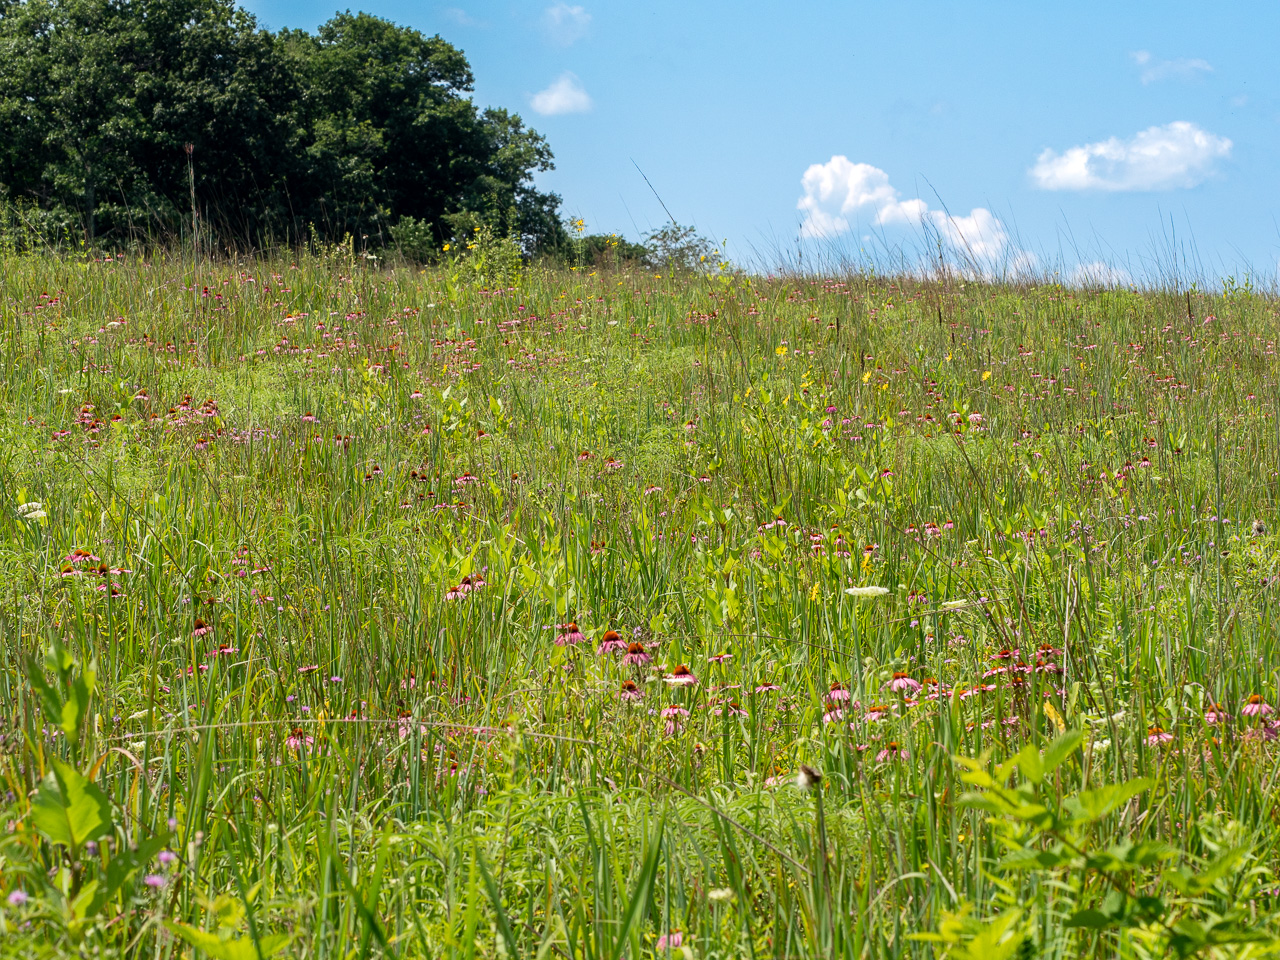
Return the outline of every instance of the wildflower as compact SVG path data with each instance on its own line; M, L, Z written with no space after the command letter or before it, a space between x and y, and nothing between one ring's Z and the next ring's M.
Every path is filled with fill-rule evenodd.
M664 719L676 719L689 716L689 711L685 708L681 706L673 704L663 709L659 715Z
M1253 694L1247 700L1241 711L1242 715L1247 716L1265 716L1274 712L1274 708L1265 702L1261 695Z
M155 874L148 874L144 876L144 884L153 889L158 889L163 888L166 884L166 879L163 875Z
M23 889L15 889L7 896L7 903L12 907L19 907L25 904L29 900L29 896Z
M734 891L730 888L716 888L709 891L707 895L709 900L713 902L731 902L734 898Z
M195 618L191 636L195 638L203 636L211 632L212 627L200 618Z
M866 721L872 723L879 722L890 717L891 714L889 706L881 704L867 706L865 713Z
M41 502L28 502L20 505L17 509L17 514L21 519L32 521L48 517Z
M829 701L824 705L823 724L830 724L840 721L843 717L844 712L842 706L838 703Z
M598 654L604 654L617 651L624 651L628 649L628 644L620 635L616 630L608 630L603 636L598 647Z
M1215 725L1224 722L1229 719L1228 715L1224 713L1219 703L1213 703L1208 706L1204 715L1204 721L1208 724Z
M829 688L828 697L832 702L849 701L851 698L851 694L841 682L837 681L832 681Z
M909 752L905 749L896 741L890 741L886 745L876 756L877 762L884 762L891 759L900 759L909 757Z
M458 600L464 597L468 591L463 589L461 585L449 587L449 590L445 592L444 599L447 601L451 601Z
M658 940L655 949L659 951L678 948L682 945L683 940L681 931L674 931L663 935Z
M728 703L718 708L714 711L716 716L722 716L726 714L730 716L746 717L750 714L736 701L729 701Z
M1164 743L1171 742L1174 738L1173 734L1158 726L1152 726L1148 728L1146 742L1148 746L1157 746Z
M890 592L888 588L882 586L868 585L845 588L844 592L848 595L856 597L875 597L882 596Z
M806 791L813 789L821 784L822 774L809 766L801 764L796 776L796 784L799 789Z
M759 694L759 693L772 692L781 689L779 685L769 682L758 685L754 689L754 693Z
M79 566L83 564L97 564L101 559L87 550L82 548L77 548L64 558L64 562L68 562L75 566Z
M680 664L664 678L665 682L672 685L682 686L693 685L698 682L686 664Z
M296 751L300 749L304 746L311 746L314 742L314 738L305 734L301 727L293 727L289 735L285 741L285 745L290 749Z
M627 665L642 665L650 662L650 657L641 642L635 641L627 645L626 649L626 653L622 659L622 662Z
M306 674L317 671L319 668L318 664L311 664L299 667L297 671L300 674Z
M895 672L889 684L889 689L894 692L904 692L913 693L919 690L921 686L919 682L910 677L907 673L901 672Z
M644 693L633 680L628 680L623 683L620 695L621 699L625 701L638 701L643 699Z
M559 626L559 633L554 643L559 646L574 645L585 641L585 637L580 631L575 621Z
M721 664L730 659L732 659L732 654L725 652L721 652L721 653L708 657L708 662L721 663Z
M157 857L158 862L163 866L168 867L177 861L177 855L169 850L161 850Z

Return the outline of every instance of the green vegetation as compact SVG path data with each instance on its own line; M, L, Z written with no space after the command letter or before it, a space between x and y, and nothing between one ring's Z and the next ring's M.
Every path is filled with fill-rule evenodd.
M244 250L349 235L361 249L387 247L397 229L413 238L410 252L423 258L481 225L515 239L528 254L555 253L568 239L558 215L559 197L535 189L532 177L554 165L547 141L504 109L479 110L469 98L473 76L463 53L445 41L367 14L339 13L312 35L296 29L271 34L230 0L0 0L0 199L26 205L31 233L41 242L80 241L119 249L194 236L206 245Z
M700 958L1250 956L1272 951L1278 929L1276 502L1280 463L1275 300L1238 287L1215 294L995 286L953 279L787 279L615 269L537 270L483 228L457 258L431 269L382 266L340 246L275 260L75 259L5 253L0 261L0 626L0 762L7 829L0 841L0 951L9 956Z

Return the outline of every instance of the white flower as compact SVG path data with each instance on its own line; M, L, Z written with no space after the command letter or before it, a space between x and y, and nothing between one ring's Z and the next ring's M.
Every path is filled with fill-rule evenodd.
M962 599L947 600L941 604L941 607L945 609L960 607L968 605L969 601Z
M869 585L867 586L858 586L846 588L844 592L849 595L856 597L873 597L882 596L891 592L888 588L881 586Z
M708 899L713 902L728 902L734 900L734 891L730 888L716 888L708 891Z
M17 508L17 513L20 518L28 520L35 520L47 517L47 513L44 511L42 503L38 502L29 502L21 505Z

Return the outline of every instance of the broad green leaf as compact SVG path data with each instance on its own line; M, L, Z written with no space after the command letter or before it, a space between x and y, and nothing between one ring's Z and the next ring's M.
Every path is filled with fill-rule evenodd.
M165 920L164 925L170 932L198 949L214 960L266 960L278 953L288 944L290 938L285 934L275 934L260 939L261 954L251 938L245 937L224 940L214 933L206 932L185 924Z
M1064 922L1064 926L1071 928L1083 928L1100 930L1110 926L1113 922L1109 916L1095 909L1087 909L1078 911L1067 918Z
M1082 738L1082 733L1078 730L1072 730L1064 733L1055 739L1046 749L1043 756L1044 768L1046 774L1053 772L1079 748Z
M110 801L102 790L72 767L56 757L51 759L53 769L45 778L32 802L32 819L37 828L50 842L65 844L75 852L87 841L98 839L112 830Z

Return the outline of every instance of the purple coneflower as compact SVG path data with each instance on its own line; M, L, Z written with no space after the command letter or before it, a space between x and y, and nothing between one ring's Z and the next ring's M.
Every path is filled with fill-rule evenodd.
M672 931L660 937L657 942L655 949L659 951L678 948L682 946L682 933L679 931Z
M575 621L570 623L559 625L559 632L555 641L557 646L575 645L584 641L585 637L580 631Z
M761 693L777 691L781 689L779 685L771 682L768 682L758 685L754 689L754 693Z
M643 699L644 693L633 680L628 680L623 682L620 698L625 701L638 701Z
M832 681L829 688L828 697L833 702L849 701L851 698L851 694L841 682L837 681Z
M642 665L650 662L651 658L640 641L636 641L626 645L626 653L622 659L623 663L629 665Z
M909 757L909 752L905 749L896 741L890 741L886 745L876 756L877 762L882 762L893 759L901 759Z
M914 693L920 689L921 684L912 678L905 672L895 672L889 684L889 689L894 692L901 692Z
M212 627L200 618L195 618L191 636L195 638L203 636L211 632Z
M602 637L598 649L598 654L603 654L620 651L627 651L628 645L616 630L608 630Z
M1274 708L1267 703L1265 701L1261 695L1253 694L1247 700L1241 711L1242 715L1251 717L1256 716L1265 716L1274 712Z
M733 657L732 653L722 652L721 653L708 657L708 663L723 663Z
M696 684L697 680L686 664L679 664L671 673L664 677L665 682L672 685L683 686Z
M1208 724L1215 725L1226 721L1230 718L1221 708L1220 704L1213 703L1208 706L1204 715L1204 721Z
M1159 726L1150 726L1147 731L1146 742L1148 746L1157 746L1161 744L1170 742L1174 739L1174 735Z

